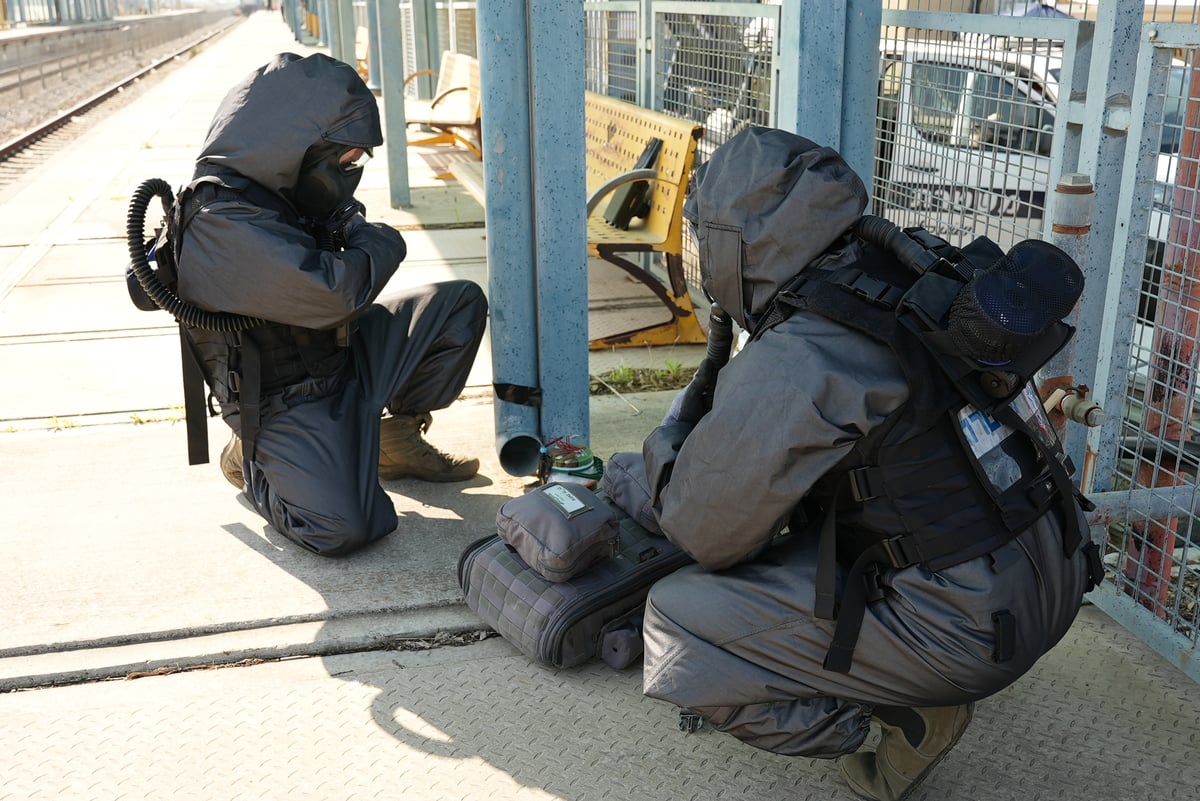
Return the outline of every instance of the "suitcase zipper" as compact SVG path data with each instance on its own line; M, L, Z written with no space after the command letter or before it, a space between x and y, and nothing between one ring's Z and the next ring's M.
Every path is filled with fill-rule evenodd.
M458 559L457 569L459 585L465 598L468 588L467 583L469 576L470 564L482 548L493 539L498 539L498 535L492 534L483 537L473 542L466 547Z
M539 661L561 667L561 640L563 633L589 614L611 602L627 596L629 585L648 587L661 578L692 561L684 551L674 551L662 558L648 573L630 573L598 594L574 599L568 606L563 607L557 621L543 633L539 643Z

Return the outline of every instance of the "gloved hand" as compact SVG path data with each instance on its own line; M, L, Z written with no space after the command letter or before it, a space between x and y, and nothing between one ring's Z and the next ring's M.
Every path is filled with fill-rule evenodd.
M692 380L673 400L663 421L663 425L681 423L693 426L710 411L719 372L728 361L732 347L732 324L730 318L714 303L710 313L710 326L706 356L699 366Z
M345 240L353 228L365 221L365 206L355 199L351 200L331 214L321 225L327 231Z
M712 400L719 368L715 368L706 358L701 363L689 384L675 396L663 420L661 425L672 425L676 423L683 423L693 427L712 407Z

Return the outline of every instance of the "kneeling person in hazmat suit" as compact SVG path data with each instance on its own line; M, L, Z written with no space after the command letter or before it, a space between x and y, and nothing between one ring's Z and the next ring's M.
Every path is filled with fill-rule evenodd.
M868 199L863 184L836 152L786 132L753 127L730 140L702 167L684 211L698 237L703 287L717 305L751 335L747 345L723 367L713 351L639 454L614 454L608 467L614 499L688 552L697 562L652 586L644 617L645 694L672 702L753 746L783 754L835 759L852 790L870 799L904 799L964 734L976 701L998 691L1025 673L1069 628L1100 566L1055 435L1027 383L1034 370L1065 343L1072 330L1061 322L1082 292L1083 274L1063 252L1042 242L1023 242L1007 254L985 239L963 249L973 263L937 259L889 222L862 216ZM885 231L916 248L923 276L876 240ZM882 729L878 751L860 751L874 720Z
M463 389L485 329L487 306L482 290L470 281L449 281L379 298L407 252L401 233L384 224L366 222L354 194L362 174L362 160L383 142L377 101L352 67L321 54L304 57L285 52L257 70L228 93L214 117L191 182L177 199L171 228L180 299L201 309L258 318L264 323L232 333L191 326L186 332L222 415L235 434L221 456L222 472L278 531L309 550L325 555L346 554L395 530L398 516L378 480L409 476L432 481L458 481L474 477L479 461L444 455L423 439L432 411L447 407Z

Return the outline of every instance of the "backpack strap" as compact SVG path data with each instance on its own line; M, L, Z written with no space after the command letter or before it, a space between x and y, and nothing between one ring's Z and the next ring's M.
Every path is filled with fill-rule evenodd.
M186 434L189 461L189 465L203 464L209 461L208 441L205 412L208 408L205 381L195 343L184 325L181 321L178 325L181 348Z

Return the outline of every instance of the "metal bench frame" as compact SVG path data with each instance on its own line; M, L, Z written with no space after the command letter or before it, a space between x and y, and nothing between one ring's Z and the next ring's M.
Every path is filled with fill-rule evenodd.
M443 51L439 71L421 70L405 77L405 85L422 75L438 75L437 85L433 99L405 99L406 125L421 125L438 131L435 135L407 141L409 145L462 144L477 158L482 158L481 145L481 90L478 60L468 55Z

